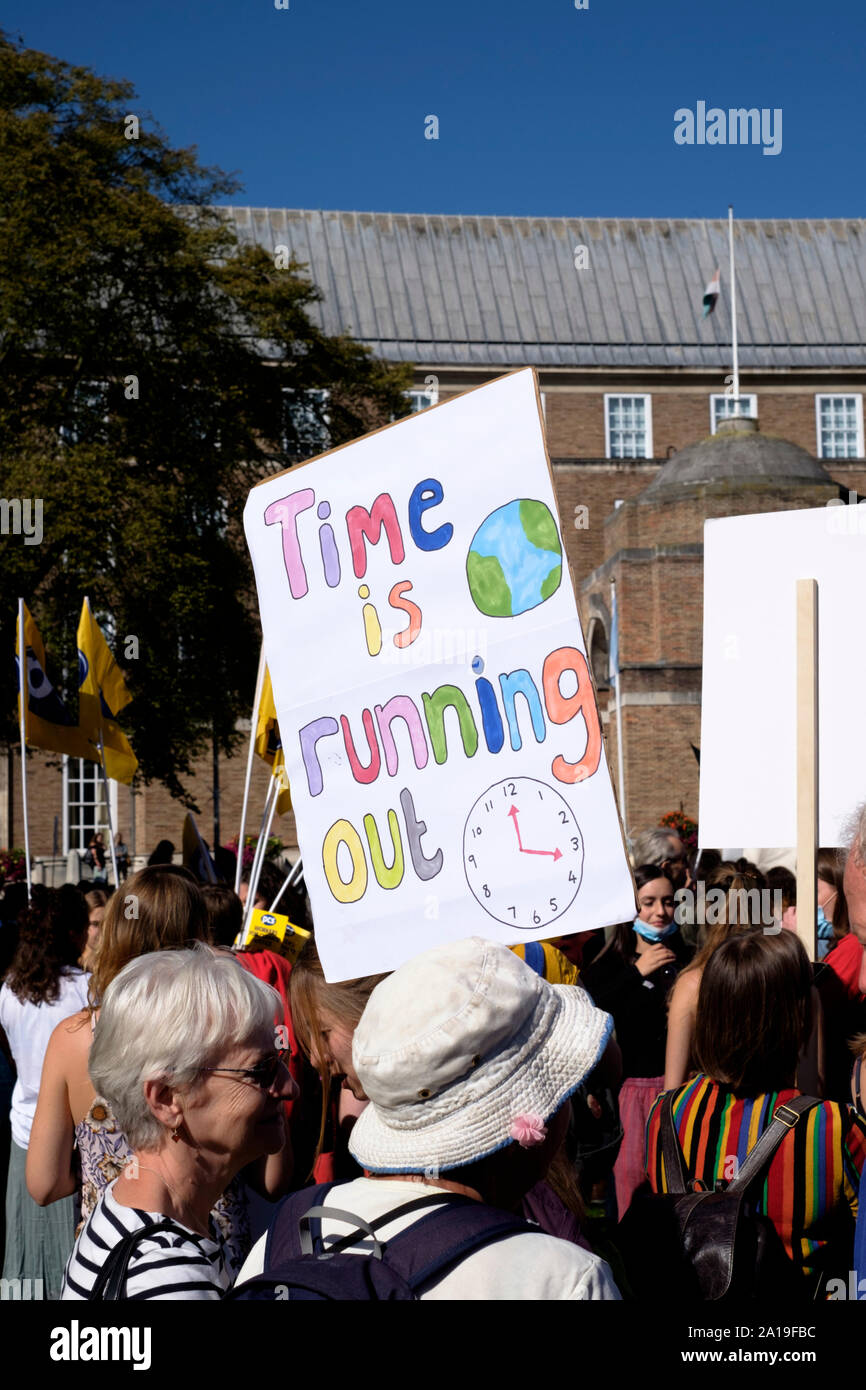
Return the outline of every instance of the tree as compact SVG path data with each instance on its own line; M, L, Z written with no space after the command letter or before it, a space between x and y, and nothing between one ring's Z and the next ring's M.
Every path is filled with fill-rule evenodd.
M44 536L38 545L14 535L0 535L0 650L11 653L18 594L26 597L57 666L53 679L75 669L75 632L83 594L114 626L113 648L135 698L123 717L146 782L155 778L192 806L183 779L212 739L227 753L236 742L236 721L251 705L259 642L251 574L239 520L247 491L259 478L320 450L323 431L337 444L406 413L410 368L377 361L361 343L322 333L309 316L320 295L295 261L283 270L259 247L241 247L216 203L239 190L233 177L198 164L194 149L173 149L146 113L137 112L133 87L33 51L0 30L0 495L42 500ZM2 661L3 710L9 713L0 735L14 742L14 672Z

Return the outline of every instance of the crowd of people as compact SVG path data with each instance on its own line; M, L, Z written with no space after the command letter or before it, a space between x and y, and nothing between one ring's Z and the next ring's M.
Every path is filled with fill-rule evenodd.
M0 1041L5 1173L4 1280L28 1281L32 1296L68 1300L361 1298L649 1300L680 1275L694 1298L709 1297L700 1261L717 1235L685 1238L676 1205L699 1194L747 1193L732 1220L761 1225L761 1256L728 1272L735 1287L761 1289L761 1266L772 1251L788 1297L827 1300L852 1269L866 1275L866 1214L858 1205L866 1148L866 806L854 816L846 849L819 851L815 963L797 935L796 880L789 868L705 850L696 861L676 833L659 827L632 838L637 915L613 928L509 948L476 936L434 947L388 974L329 983L319 963L308 902L296 885L285 897L292 920L313 934L294 966L274 936L237 948L248 885L202 884L178 864L167 841L112 894L104 881L33 890L30 902L10 884L0 901ZM284 872L268 861L255 896L266 907L283 885ZM105 868L105 846L93 845L95 869Z

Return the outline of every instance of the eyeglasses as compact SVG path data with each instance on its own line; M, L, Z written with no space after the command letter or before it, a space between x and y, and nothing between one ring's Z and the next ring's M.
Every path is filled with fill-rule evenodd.
M204 1067L200 1070L216 1074L228 1073L248 1078L255 1085L266 1091L271 1089L275 1083L281 1066L287 1065L292 1053L287 1049L282 1049L270 1058L263 1060L251 1068Z

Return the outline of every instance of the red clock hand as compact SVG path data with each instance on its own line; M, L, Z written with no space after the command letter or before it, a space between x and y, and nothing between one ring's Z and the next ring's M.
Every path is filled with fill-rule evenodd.
M517 817L519 813L517 808L513 803L507 814L512 818L517 835L519 851L523 853L548 856L553 857L555 862L562 856L562 852L557 848L553 851L528 849L523 846L518 824Z

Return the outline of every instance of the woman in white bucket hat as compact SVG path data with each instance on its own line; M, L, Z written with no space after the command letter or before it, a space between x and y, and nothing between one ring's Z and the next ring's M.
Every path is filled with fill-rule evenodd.
M354 1036L354 1069L370 1102L354 1126L349 1147L366 1175L333 1189L324 1202L373 1226L384 1245L423 1213L388 1215L414 1197L457 1194L512 1211L526 1192L543 1177L564 1136L567 1121L566 1100L600 1060L613 1025L579 987L549 985L505 946L476 938L434 948L406 963L375 988ZM529 1228L472 1251L420 1294L421 1299L619 1299L607 1263L580 1247ZM254 1247L239 1277L239 1283L263 1273L265 1237ZM323 1242L346 1237L346 1224L322 1217Z

